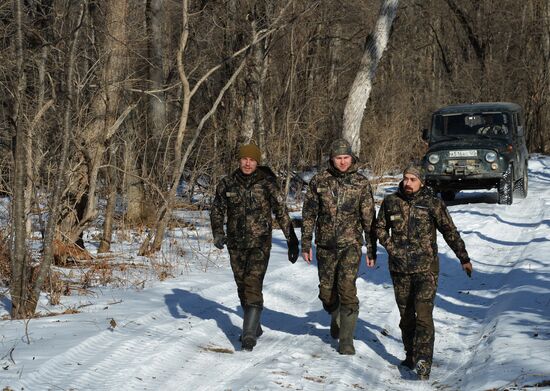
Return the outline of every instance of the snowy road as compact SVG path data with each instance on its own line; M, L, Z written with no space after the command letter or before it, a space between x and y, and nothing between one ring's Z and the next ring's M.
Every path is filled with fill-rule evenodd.
M461 232L475 268L472 280L466 277L448 246L439 238L441 273L435 312L436 334L434 365L429 382L418 382L410 372L397 367L403 355L398 326L398 314L387 267L386 252L379 247L378 267L372 270L362 266L358 282L361 307L355 336L356 356L340 356L329 334L329 320L317 298L317 268L300 260L294 266L286 260L286 247L279 230L275 235L271 261L265 283L265 309L262 316L264 333L253 352L240 352L239 338L242 316L225 250L218 261L219 267L211 267L205 272L193 269L141 291L103 289L94 297L67 297L63 303L68 306L91 302L77 314L35 319L28 324L28 345L24 321L0 321L0 386L29 390L259 390L271 389L308 390L461 390L520 389L545 382L550 387L550 208L550 157L533 157L529 164L529 197L508 206L496 204L496 194L480 192L461 194L449 207L455 223ZM0 305L0 316L6 313L8 304L5 299ZM116 321L116 327L109 326L112 319Z

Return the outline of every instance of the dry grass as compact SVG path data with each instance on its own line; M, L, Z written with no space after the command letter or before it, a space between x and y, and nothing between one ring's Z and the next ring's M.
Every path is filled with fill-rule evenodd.
M0 284L5 286L9 283L11 276L11 262L9 242L7 241L5 233L2 231L0 231Z
M220 347L218 346L209 345L207 346L200 346L200 349L203 351L209 351L219 353L230 354L234 354L234 350L227 348Z
M192 230L196 230L196 226L194 223L184 220L186 219L176 217L172 217L169 222L168 224L168 228L171 229L180 229L184 228Z
M304 379L318 383L325 383L326 381L326 376L313 376L308 375L304 376Z
M199 205L191 203L188 201L183 200L178 198L177 200L176 198L174 205L175 209L182 209L188 211L197 211L202 209Z
M70 244L64 243L58 240L54 240L53 244L54 264L58 266L65 266L69 263L76 263L83 260L92 260L94 257L86 250L73 243L74 244Z
M44 283L44 288L49 294L49 303L52 305L59 305L61 302L61 295L70 295L70 291L69 284L63 280L61 274L55 271L51 270L47 277Z
M163 281L169 278L174 278L174 276L172 273L173 266L165 264L157 264L153 265L153 267L156 272L159 281Z
M91 287L98 284L102 285L106 285L110 283L113 279L113 268L111 264L105 258L99 262L92 264L88 269L82 276L80 280L82 287L86 288Z
M36 313L32 315L31 319L36 318L43 318L57 316L64 315L77 314L81 312L76 308L69 308L61 312L46 312L48 313L36 312ZM7 314L1 317L0 316L0 320L10 320L11 318L9 314Z

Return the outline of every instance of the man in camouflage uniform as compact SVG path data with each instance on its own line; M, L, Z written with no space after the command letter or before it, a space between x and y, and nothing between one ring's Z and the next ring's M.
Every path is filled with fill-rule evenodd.
M346 140L340 139L332 143L328 168L314 176L310 182L305 198L302 212L303 222L301 239L302 243L302 255L306 262L311 263L313 257L312 246L312 237L315 230L316 255L318 263L319 289L319 296L325 310L331 314L331 337L339 339L339 353L353 355L355 351L353 344L353 335L358 316L359 302L357 295L356 282L357 275L362 256L363 231L367 240L367 266L374 267L376 257L375 210L371 187L367 178L357 172L356 160L352 153L350 145Z
M394 287L395 296L401 319L399 324L406 353L406 358L401 364L417 371L420 379L428 379L431 370L435 330L432 315L438 280L439 266L436 231L441 232L446 242L460 260L463 270L470 276L473 269L464 243L459 234L443 201L436 197L423 185L424 177L422 169L413 165L405 169L398 191L385 197L379 211L376 224L377 235L380 242L386 249L389 255L389 268Z
M268 167L260 166L261 154L257 146L250 144L241 147L239 151L239 168L230 175L222 179L218 185L211 209L211 223L215 246L221 250L226 243L230 256L230 261L237 287L238 295L244 312L243 331L241 338L243 350L252 350L256 343L256 339L261 333L260 317L263 306L262 287L270 256L272 233L272 212L274 212L278 223L287 239L289 260L293 263L297 260L299 252L298 241L286 208L285 199L277 184L275 175ZM227 215L227 232L224 231L224 220Z

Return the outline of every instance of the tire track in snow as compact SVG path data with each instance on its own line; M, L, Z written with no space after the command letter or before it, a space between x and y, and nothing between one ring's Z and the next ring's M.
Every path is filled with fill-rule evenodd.
M66 379L71 379L71 386L78 390L93 389L112 389L123 388L124 378L119 378L120 368L119 362L127 363L126 368L140 358L145 356L150 350L151 343L143 343L150 339L155 347L173 339L173 335L165 331L163 327L154 325L157 320L162 318L162 311L156 311L134 319L131 321L140 326L107 330L103 330L43 364L37 372L30 374L20 382L27 389L35 390L58 384L66 384Z
M148 376L154 380L160 378L166 367L172 366L176 369L182 369L176 357L179 351L185 351L189 345L197 346L204 334L202 331L194 334L185 329L184 320L191 323L191 330L212 330L208 333L212 335L219 331L213 319L204 319L191 315L186 318L174 318L164 303L154 310L133 318L121 314L115 315L115 319L124 319L124 325L119 325L112 330L103 329L59 355L50 359L40 366L39 370L23 377L20 382L26 390L44 389L61 384L67 384L67 379L71 379L70 384L76 390L136 389L148 386L143 377ZM149 360L150 357L158 357L158 360ZM201 311L208 312L208 308L202 308ZM106 323L104 319L97 323ZM173 375L168 372L167 377ZM160 302L159 295L156 301Z
M479 282L488 288L493 286L494 296L487 300L489 303L481 319L470 320L460 316L456 321L458 325L469 327L474 331L465 336L454 326L450 326L447 338L448 343L461 347L457 352L442 369L447 373L441 380L442 384L450 384L454 387L462 388L468 384L469 374L473 370L478 371L482 368L473 368L476 357L480 352L487 353L486 349L491 347L491 337L497 328L498 316L502 307L509 305L499 297L504 289L507 289L513 278L512 272L517 268L521 268L523 262L531 251L530 245L540 239L541 229L548 220L545 216L549 200L540 197L544 192L531 190L528 198L515 203L510 206L472 207L482 215L484 211L489 210L491 215L489 221L485 219L467 229L465 233L475 241L481 243L494 240L491 245L481 245L482 251L476 251L476 257L493 262L493 270L486 270L484 280ZM495 281L492 274L494 270L499 270L499 280ZM537 183L533 187L537 188L539 184ZM522 222L514 223L516 219ZM530 174L530 181L534 176Z

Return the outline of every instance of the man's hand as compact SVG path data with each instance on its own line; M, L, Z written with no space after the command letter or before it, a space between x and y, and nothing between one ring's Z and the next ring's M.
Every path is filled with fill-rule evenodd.
M225 243L226 245L226 237L223 235L216 235L214 238L214 246L219 249L223 249L224 245Z
M369 258L367 255L366 258L366 263L367 267L372 268L376 265L376 259L374 258Z
M302 256L307 263L310 264L311 264L313 256L312 251L312 249L310 249L309 252L302 252Z
M464 270L468 276L468 277L472 278L471 277L473 270L472 264L469 262L462 264L463 271Z
M290 262L294 264L297 260L299 255L299 243L296 235L293 228L291 228L290 231L290 236L288 242L287 240L288 252L288 258Z

